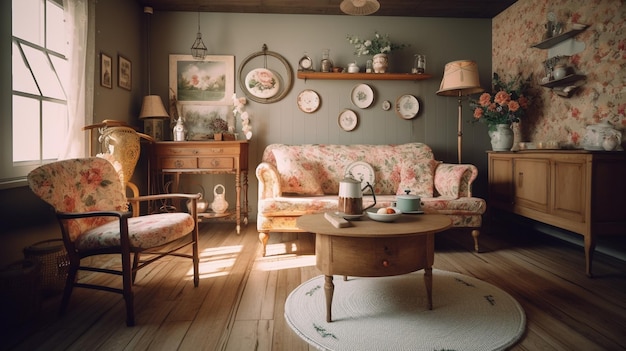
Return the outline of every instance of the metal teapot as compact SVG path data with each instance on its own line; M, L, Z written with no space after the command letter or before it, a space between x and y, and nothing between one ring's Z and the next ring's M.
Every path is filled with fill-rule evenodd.
M345 178L340 181L339 186L338 211L348 215L361 215L366 210L372 207L376 204L376 199L373 186L368 181L365 187L361 188L361 182L355 179L352 174L348 174ZM373 204L363 209L363 191L368 188L370 188L373 199Z
M204 188L200 185L198 184L202 191L200 194L200 198L196 200L196 205L197 213L201 213L206 212L209 206L208 202L204 197ZM188 200L186 204L189 213L191 213L191 200Z
M610 151L616 149L621 141L622 136L620 131L616 130L607 120L597 124L586 126L586 133L583 138L583 142L582 143L585 150L603 150Z

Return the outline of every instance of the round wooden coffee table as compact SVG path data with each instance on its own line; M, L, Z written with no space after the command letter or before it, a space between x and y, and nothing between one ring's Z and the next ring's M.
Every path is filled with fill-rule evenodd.
M425 270L424 278L428 300L428 308L432 310L432 267L434 260L434 234L452 226L450 218L444 215L414 215L404 214L394 222L388 223L374 221L365 216L361 220L351 221L351 226L344 228L336 228L325 219L323 214L302 215L296 223L300 229L316 234L316 265L325 276L325 290L327 314L327 323L332 321L331 307L334 290L333 275L368 277L379 277L405 274L422 269Z

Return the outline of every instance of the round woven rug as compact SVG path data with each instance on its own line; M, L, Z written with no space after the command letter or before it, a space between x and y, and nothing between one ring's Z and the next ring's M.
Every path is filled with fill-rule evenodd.
M324 276L318 276L298 286L288 297L285 304L285 319L295 333L311 345L321 350L389 350L501 350L511 346L523 335L526 321L524 311L516 300L501 289L475 278L456 273L433 269L433 310L428 310L422 271L399 276L376 278L349 277L348 281L343 281L343 277L334 276L335 289L332 306L332 323L326 323Z

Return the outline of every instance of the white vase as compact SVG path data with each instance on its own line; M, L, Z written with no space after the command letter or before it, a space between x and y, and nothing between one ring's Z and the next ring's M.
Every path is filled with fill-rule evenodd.
M510 151L513 145L514 138L514 134L511 128L511 124L497 124L495 130L490 130L489 135L491 139L492 151Z
M388 58L387 54L375 54L373 58L373 65L374 73L384 73L387 71L388 63Z

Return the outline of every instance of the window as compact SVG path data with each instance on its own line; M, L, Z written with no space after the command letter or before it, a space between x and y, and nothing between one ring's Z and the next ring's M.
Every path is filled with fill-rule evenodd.
M0 183L22 178L33 168L45 162L56 159L67 135L68 125L67 103L65 87L69 77L67 56L69 48L65 36L64 12L61 0L12 0L11 9L12 22L11 31L11 70L12 78L11 101L12 107L10 121L4 120L1 127L10 127L11 142L4 144L9 146L12 151L3 153L0 174Z

